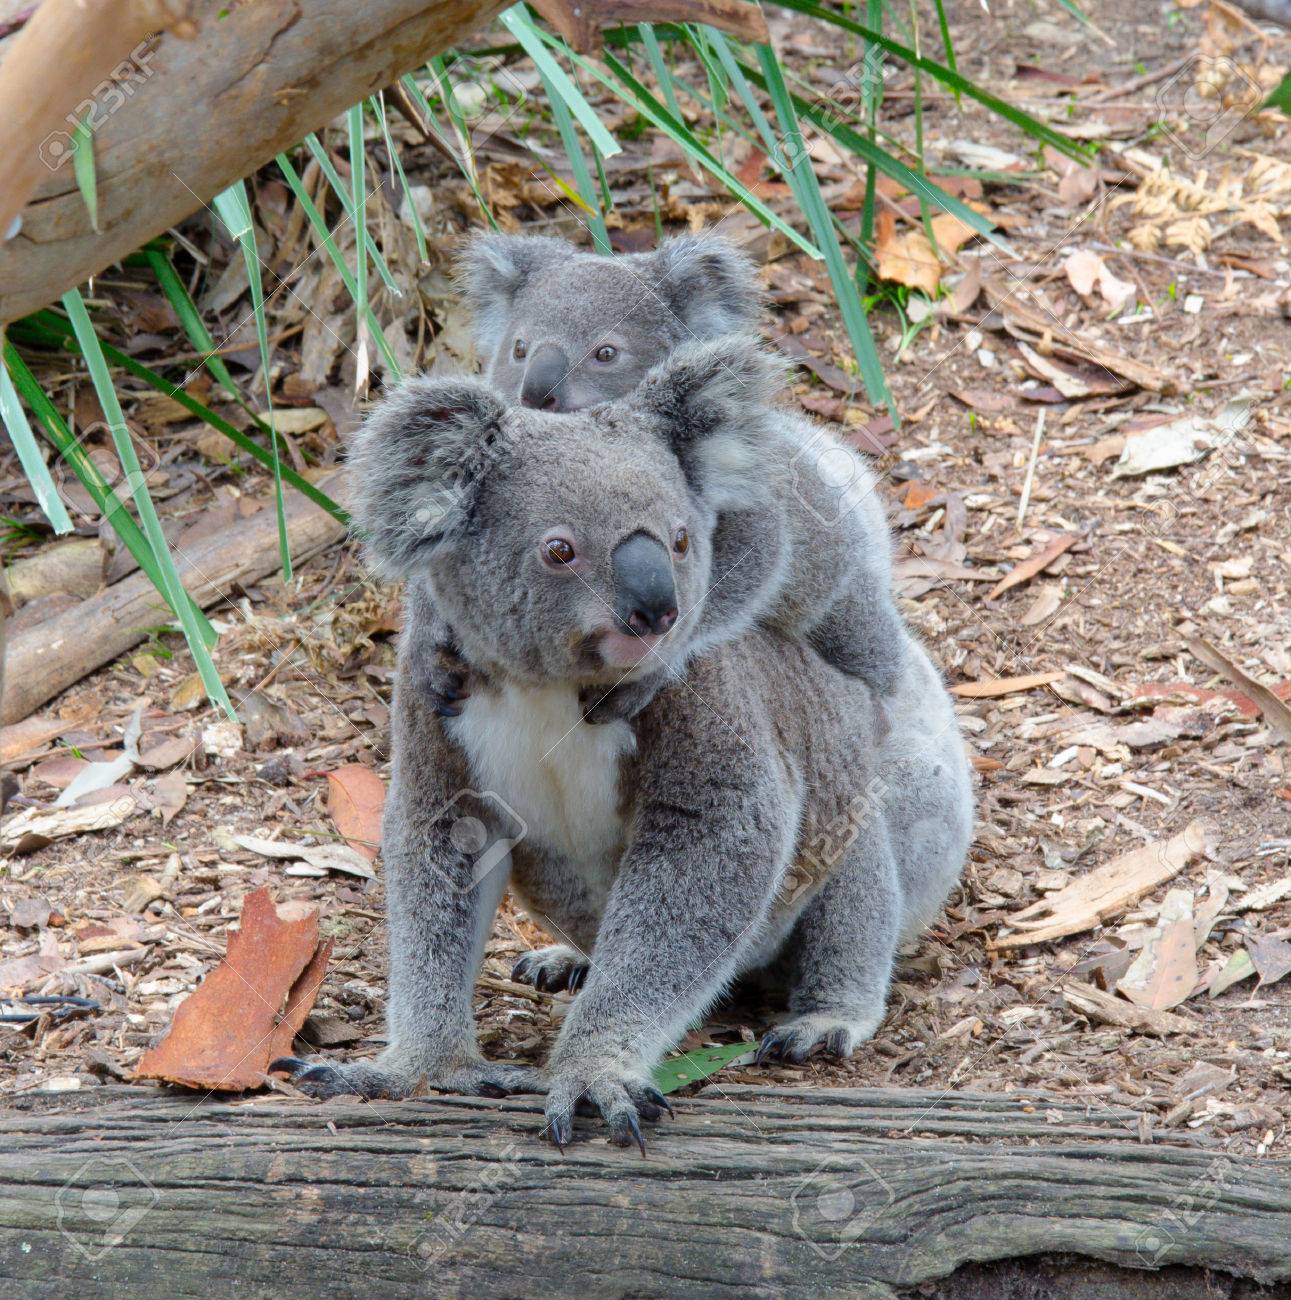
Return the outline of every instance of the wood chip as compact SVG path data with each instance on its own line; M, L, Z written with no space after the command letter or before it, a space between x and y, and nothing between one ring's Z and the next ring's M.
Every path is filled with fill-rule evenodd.
M1191 1021L1173 1013L1138 1006L1089 985L1070 980L1062 986L1062 995L1067 1005L1096 1023L1113 1025L1156 1036L1192 1032L1195 1028Z
M1027 581L1039 574L1081 539L1081 534L1060 534L1052 540L1042 549L1016 566L989 592L986 598L989 601L997 598L1006 591Z
M950 693L961 698L992 698L1029 690L1048 685L1063 678L1064 672L1042 672L1033 674L1009 678L987 679L974 682L960 683L950 688Z
M1248 675L1211 643L1201 638L1194 638L1188 642L1189 651L1199 660L1234 683L1255 703L1270 726L1286 743L1291 744L1291 708L1268 688Z

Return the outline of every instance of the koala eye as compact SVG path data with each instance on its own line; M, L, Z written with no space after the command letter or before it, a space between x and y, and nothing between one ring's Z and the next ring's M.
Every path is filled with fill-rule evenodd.
M517 339L514 344L513 351L513 357L517 360L521 360L525 358L527 354L527 345L523 339Z
M567 539L557 537L546 540L542 545L541 551L544 562L553 567L559 567L571 564L576 557L575 548Z
M676 529L673 539L673 548L675 553L679 556L685 556L689 548L689 538L687 530L683 527Z
M598 362L607 363L613 360L618 354L618 349L612 345L607 344L600 347L595 354L595 358Z

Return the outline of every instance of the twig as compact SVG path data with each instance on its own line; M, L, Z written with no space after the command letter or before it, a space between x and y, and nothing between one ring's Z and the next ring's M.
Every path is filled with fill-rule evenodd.
M1046 411L1042 408L1038 411L1030 457L1019 503L1017 518L1017 528L1021 530L1031 494L1038 453L1044 430Z
M1121 95L1132 94L1167 78L1180 70L1196 56L1190 54L1181 57L1160 68L1113 87L1108 88L1084 99L1076 100L1081 107L1100 105Z

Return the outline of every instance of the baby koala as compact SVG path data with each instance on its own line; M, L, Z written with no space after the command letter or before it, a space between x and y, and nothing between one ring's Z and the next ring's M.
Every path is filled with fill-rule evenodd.
M655 252L607 257L578 250L560 239L490 234L473 239L462 258L461 279L490 381L502 399L542 411L571 412L626 396L679 347L736 335L753 335L761 305L755 270L747 258L726 241L709 235L668 239ZM885 696L901 672L908 636L892 597L890 535L871 473L861 457L825 429L786 407L770 405L766 415L777 431L771 463L757 467L758 490L721 501L710 588L691 651L700 652L759 623L810 645L828 661ZM413 655L418 674L446 716L456 716L467 694L467 666L457 657L449 627L428 608L424 593L413 592L422 642ZM680 667L658 660L650 672L584 693L585 717L594 724L634 717Z

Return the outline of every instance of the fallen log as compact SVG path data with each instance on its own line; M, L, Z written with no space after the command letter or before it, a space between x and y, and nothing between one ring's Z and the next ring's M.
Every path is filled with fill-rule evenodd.
M938 1296L1003 1294L992 1289L958 1291L952 1274L969 1261L1026 1260L1057 1251L1078 1270L1088 1257L1114 1265L1111 1295L1229 1295L1226 1281L1207 1291L1140 1271L1182 1264L1275 1285L1291 1279L1291 1163L1241 1158L1197 1136L1144 1144L1135 1113L1061 1099L871 1089L789 1090L723 1085L677 1102L677 1115L651 1131L648 1159L606 1144L600 1124L581 1120L564 1154L538 1139L542 1113L537 1099L438 1098L368 1104L265 1097L229 1104L195 1096L117 1087L22 1098L0 1120L0 1278L14 1293L155 1296L227 1294L438 1295L888 1296L933 1281Z
M0 116L0 158L6 159L6 194L25 174L44 176L34 200L23 208L19 233L0 246L0 323L41 307L209 202L213 196L344 111L487 23L504 5L497 0L475 3L464 0L317 0L229 5L226 0L193 0L186 4L96 0L94 5L45 0L74 15L61 25L61 46L48 38L53 25L31 20L37 40L21 29L0 44L0 81L13 101L10 116ZM93 112L99 230L94 230L71 166L71 132L88 110ZM137 21L108 36L85 26L88 10L101 11L110 34L112 12L181 17L191 40L162 34L159 43L139 45ZM84 50L92 38L115 59L120 75L105 76L89 104L83 83L106 61ZM73 77L63 79L64 60L50 54L57 45L65 51ZM33 66L23 56L23 44L35 45L41 57ZM33 76L45 90L39 96L28 92ZM0 242L11 225L0 221Z
M73 607L9 636L4 668L0 723L18 722L55 695L146 639L149 629L172 620L172 615L145 573L137 571ZM236 584L254 582L273 572L280 564L275 510L270 505L230 528L175 547L175 559L181 581L197 603L206 610L225 599ZM335 519L303 496L289 493L286 505L289 546L294 559L337 541L345 531ZM319 489L335 497L345 478L338 470L318 482Z

